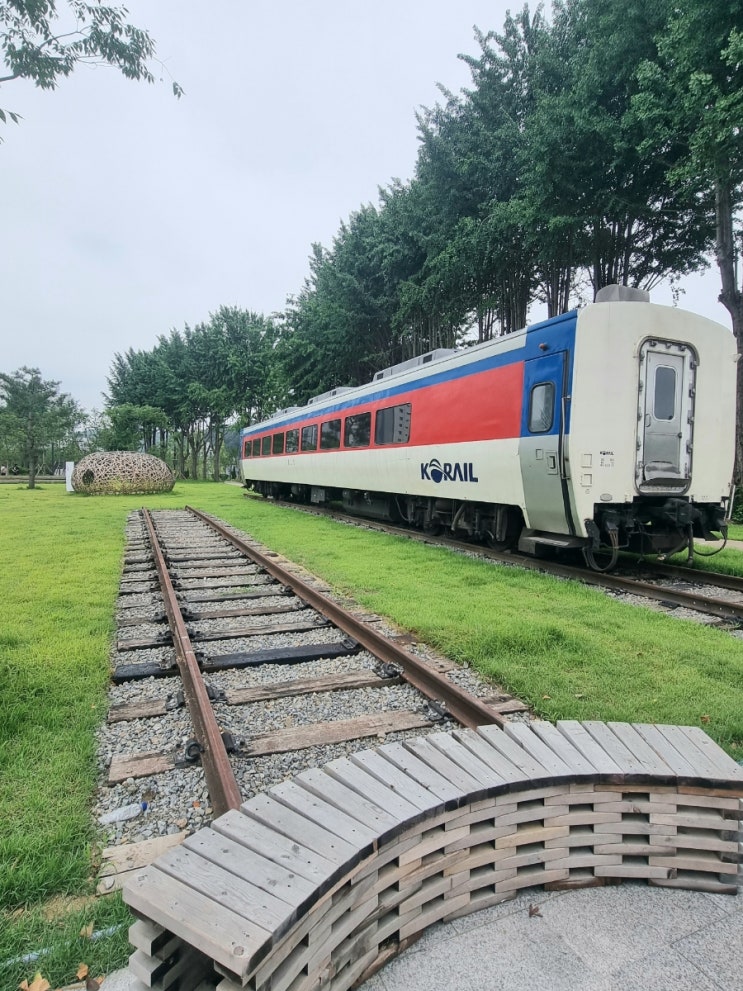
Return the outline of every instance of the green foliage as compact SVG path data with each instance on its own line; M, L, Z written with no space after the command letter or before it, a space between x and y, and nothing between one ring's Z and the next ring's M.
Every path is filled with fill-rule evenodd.
M128 23L126 7L81 0L67 0L63 5L51 0L0 0L0 53L6 72L0 78L0 84L23 78L31 80L38 88L52 90L80 64L106 65L117 68L126 78L154 83L155 77L150 66L155 54L155 44L148 32ZM0 121L5 123L8 118L17 123L20 116L9 111L0 111ZM173 93L179 98L183 91L178 83L172 82Z
M23 367L12 374L0 373L0 431L4 436L5 451L0 452L6 458L16 452L20 459L22 468L28 471L30 488L34 487L37 470L44 451L55 442L59 445L69 438L69 433L85 419L83 412L70 396L58 392L59 381L42 380L39 369Z

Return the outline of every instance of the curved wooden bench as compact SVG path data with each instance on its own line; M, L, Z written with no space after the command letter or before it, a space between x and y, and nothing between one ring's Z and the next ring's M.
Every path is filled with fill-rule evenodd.
M223 977L219 991L243 988L288 991L323 988L341 991L359 982L433 925L499 902L532 885L576 887L633 877L653 884L735 894L737 889L743 770L699 728L567 721L509 724L504 731L490 725L383 745L308 771L257 796L185 840L127 883L123 896L140 920L131 927L130 971L147 987L189 991L214 970Z

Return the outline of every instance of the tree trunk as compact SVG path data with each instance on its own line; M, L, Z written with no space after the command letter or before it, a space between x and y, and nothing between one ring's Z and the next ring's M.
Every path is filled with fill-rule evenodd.
M716 237L715 254L721 278L721 290L718 299L730 313L733 333L736 339L739 359L737 369L736 448L734 481L738 486L743 478L743 294L737 284L735 236L734 231L734 212L732 191L729 184L719 178L715 185Z

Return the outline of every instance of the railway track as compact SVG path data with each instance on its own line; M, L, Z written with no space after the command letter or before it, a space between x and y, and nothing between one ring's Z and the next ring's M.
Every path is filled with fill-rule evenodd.
M225 526L193 510L135 514L128 526L128 543L120 591L117 636L109 715L100 737L100 761L106 784L99 793L98 816L132 804L148 805L140 816L107 825L100 891L114 890L126 875L196 828L285 778L363 748L381 737L390 742L458 726L499 725L525 711L525 706L442 658L422 658L394 631L384 630L380 618L349 611L327 595L327 589Z
M599 573L587 568L542 558L538 559L513 551L497 551L482 545L464 542L447 536L438 536L378 521L363 519L330 509L317 507L308 508L291 503L276 501L281 507L328 517L338 521L472 554L497 562L543 572L564 579L578 581L618 594L649 600L668 610L680 609L700 616L715 617L719 622L736 628L743 623L743 578L647 560L639 563L629 562L623 566L623 573Z

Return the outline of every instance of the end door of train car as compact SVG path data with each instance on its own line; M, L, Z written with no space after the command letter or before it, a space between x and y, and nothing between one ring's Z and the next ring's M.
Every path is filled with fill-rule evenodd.
M691 482L691 460L692 462L696 357L689 345L669 341L649 339L642 344L640 351L640 369L636 479L638 493L649 494L662 490L681 494L687 490Z

